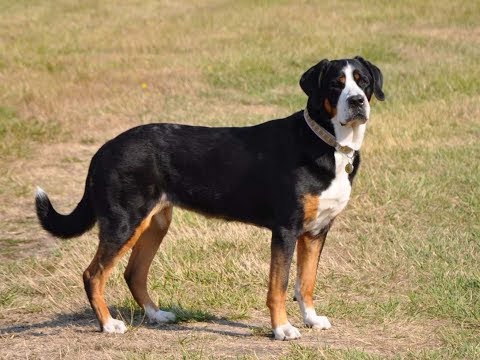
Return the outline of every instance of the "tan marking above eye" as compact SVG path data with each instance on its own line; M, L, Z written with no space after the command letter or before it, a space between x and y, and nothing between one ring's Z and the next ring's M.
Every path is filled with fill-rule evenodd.
M353 75L355 80L357 81L361 78L360 77L359 73L354 73L354 75Z
M339 81L343 84L345 84L346 80L346 79L345 75L341 75L339 78Z

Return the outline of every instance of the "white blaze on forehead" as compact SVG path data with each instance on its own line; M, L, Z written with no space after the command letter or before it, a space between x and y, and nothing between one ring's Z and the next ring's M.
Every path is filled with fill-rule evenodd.
M359 87L354 78L354 69L351 65L347 63L347 65L341 70L345 76L345 86L341 93L338 101L337 110L337 117L340 122L343 123L349 119L350 115L350 109L348 103L348 99L352 96L361 95L364 99L365 114L368 120L370 109L369 103L363 90Z
M357 95L361 95L365 97L366 101L366 97L364 93L360 87L359 87L355 81L354 76L353 74L354 70L351 65L347 63L347 66L344 67L342 71L344 72L346 80L345 83L345 87L343 91L342 92L342 96L345 92L345 95L347 98L351 96Z
M367 119L369 118L370 112L370 105L365 94L355 81L354 76L354 69L349 63L341 70L345 76L345 86L339 97L337 105L337 114L332 120L337 140L341 145L348 146L358 151L363 141L366 124L362 124L352 128L353 127L344 126L351 117L352 115L351 110L348 104L348 98L352 96L359 95L363 96L364 100L364 112Z

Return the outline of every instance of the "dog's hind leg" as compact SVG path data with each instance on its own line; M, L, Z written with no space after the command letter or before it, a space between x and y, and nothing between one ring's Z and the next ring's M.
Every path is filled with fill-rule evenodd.
M175 321L175 314L165 311L159 310L158 306L153 302L147 291L147 277L150 266L161 243L168 230L172 217L172 207L168 206L163 209L153 216L148 228L146 228L133 248L127 267L124 274L125 279L134 298L141 308L143 307L148 317L151 322L164 322Z
M111 333L123 333L127 330L125 324L121 321L112 318L106 304L104 297L105 284L115 265L125 253L133 247L144 232L149 227L153 217L162 208L158 205L142 220L128 240L124 242L120 241L116 242L110 241L108 237L113 235L101 227L100 230L100 241L98 249L91 263L85 271L83 275L84 284L87 296L99 322L101 331Z

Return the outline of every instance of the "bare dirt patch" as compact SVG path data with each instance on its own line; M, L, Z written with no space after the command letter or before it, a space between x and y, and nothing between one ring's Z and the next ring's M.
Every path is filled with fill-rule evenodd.
M6 314L0 321L0 331L2 342L2 358L60 358L65 357L83 359L97 358L102 359L125 357L129 354L142 354L179 358L186 354L202 354L207 356L231 358L241 356L256 356L262 358L276 358L289 352L293 344L320 350L331 347L338 349L359 348L369 353L390 356L420 349L431 350L442 345L436 330L445 325L436 321L417 323L361 326L344 320L334 320L334 326L328 331L318 331L302 328L302 339L291 343L274 341L267 330L269 325L266 316L247 321L231 321L223 319L216 319L208 322L172 324L168 325L149 325L138 315L133 321L133 325L126 334L120 335L103 334L97 331L94 316L88 308L82 311L70 314L34 315L30 314L27 319L14 313Z

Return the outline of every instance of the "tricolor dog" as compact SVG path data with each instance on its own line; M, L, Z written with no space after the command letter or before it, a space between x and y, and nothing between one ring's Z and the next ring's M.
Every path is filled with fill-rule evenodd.
M285 305L290 266L294 252L297 247L297 273L295 293L306 326L325 330L332 326L326 316L318 316L314 308L313 293L319 258L328 232L334 219L346 206L350 196L352 183L360 164L360 151L369 115L372 96L384 101L382 73L376 66L360 57L331 61L323 60L304 73L300 80L300 86L309 98L306 108L287 117L248 127L224 127L216 128L160 123L144 125L130 129L104 144L92 158L86 180L84 196L70 215L62 215L56 212L45 192L38 187L36 197L36 211L42 227L53 235L62 238L78 237L99 222L99 245L95 256L83 275L85 289L102 331L110 333L122 333L127 330L124 323L111 317L104 299L104 290L107 279L118 260L131 249L131 254L124 276L133 296L152 322L167 322L176 320L173 313L160 310L150 297L146 286L149 267L172 219L172 208L176 206L210 216L243 222L270 229L272 233L269 284L267 300L275 340L299 339L301 332L288 321Z

